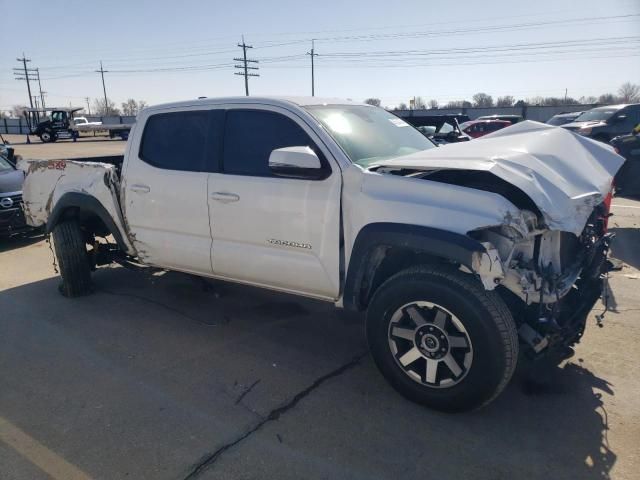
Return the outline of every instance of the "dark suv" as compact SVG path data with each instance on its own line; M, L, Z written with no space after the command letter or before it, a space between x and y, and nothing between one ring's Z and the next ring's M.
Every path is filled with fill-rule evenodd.
M13 234L30 230L26 223L22 208L22 186L24 179L24 174L21 170L17 170L14 163L13 149L4 145L0 144L0 237L7 237Z
M640 104L626 104L621 105L614 105L594 108L583 113L572 122L562 125L562 128L568 129L585 136L604 142L608 142L614 137L631 132L636 125L640 122Z

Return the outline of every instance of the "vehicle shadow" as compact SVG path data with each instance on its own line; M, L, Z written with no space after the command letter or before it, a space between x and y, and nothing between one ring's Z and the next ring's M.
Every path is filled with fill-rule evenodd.
M608 230L616 235L611 245L611 255L615 258L620 260L632 267L640 270L640 229L636 228L631 228L615 227Z
M180 273L136 273L118 267L103 269L95 274L95 295L67 300L57 293L58 278L47 279L0 292L0 334L0 343L5 345L0 371L11 386L37 384L40 391L55 392L64 381L65 395L82 404L90 393L82 379L91 377L91 393L103 391L104 415L112 404L127 406L140 400L114 398L107 379L116 373L146 387L138 395L152 395L185 403L194 421L202 423L202 414L223 416L212 411L212 395L222 396L234 408L247 407L265 419L272 409L290 400L301 389L313 383L315 376L335 369L335 362L346 362L365 349L361 316L335 310L324 303L232 284L200 280ZM378 475L386 478L397 465L418 465L441 474L440 478L543 478L608 479L617 457L607 441L608 421L601 396L614 394L612 385L576 362L551 370L547 384L535 390L525 389L523 379L518 376L496 401L480 411L455 415L440 414L406 401L385 383L367 356L346 381L333 381L317 389L339 388L338 393L327 396L321 412L302 414L305 422L331 424L332 411L339 415L339 427L331 428L332 456L342 449L347 452L366 427L377 433L366 436L362 458L351 460L365 466L377 451L384 468ZM57 413L41 408L39 396L26 399L21 391L12 391L8 397L19 399L14 403L0 400L0 407L7 418L20 417L26 404L31 406L33 425L48 424ZM137 422L135 436L105 437L103 442L126 442L166 422L162 416L147 410L144 424ZM250 397L233 397L237 383L243 384L236 364L252 375L246 382L263 379ZM83 432L82 421L93 428L94 419L84 409L79 416L70 404L64 409L78 424L65 427ZM29 350L43 344L58 355L53 362ZM100 464L118 468L110 445L104 445L105 452ZM137 450L139 468L155 467ZM301 434L310 437L329 426L319 425ZM198 458L196 453L182 460L179 471ZM93 471L88 465L88 472L117 479L117 473ZM77 361L77 344L91 362ZM307 439L298 448L323 449ZM263 395L264 409L255 399L262 389L272 389ZM354 478L365 478L366 470L354 470ZM44 371L47 375L31 378L32 372ZM237 425L239 436L248 427ZM311 471L307 478L317 478Z
M36 230L29 232L25 233L6 238L0 238L0 253L18 248L25 247L36 243L43 240L45 236L42 230Z

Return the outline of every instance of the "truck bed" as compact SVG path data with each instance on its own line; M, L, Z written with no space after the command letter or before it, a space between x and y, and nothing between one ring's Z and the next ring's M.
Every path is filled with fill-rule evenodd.
M134 125L129 123L127 124L114 123L112 124L88 125L70 125L69 128L76 131L81 132L104 131L130 130Z
M99 202L113 220L124 238L127 238L119 199L120 189L120 171L124 157L123 155L67 159L45 160L35 160L21 159L17 166L26 173L23 189L24 207L28 223L33 226L45 225L53 211L54 206L59 204L60 198L67 193L79 193L92 197Z

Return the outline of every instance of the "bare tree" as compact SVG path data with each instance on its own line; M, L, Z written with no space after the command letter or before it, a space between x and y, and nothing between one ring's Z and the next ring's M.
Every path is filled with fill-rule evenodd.
M619 98L621 102L626 103L635 103L640 101L640 86L629 82L624 82L626 83L622 84L618 91Z
M597 103L604 104L614 104L618 102L618 98L614 95L610 93L606 93L608 94L603 94L598 97L598 99Z
M544 98L541 96L537 96L535 97L531 97L526 99L526 103L529 105L533 105L537 106L544 105Z
M95 99L94 102L94 106L93 110L95 115L102 116L115 116L120 115L120 111L115 105L114 101L108 100L108 105L105 105L105 99Z
M134 99L130 98L125 102L121 103L121 107L122 109L123 115L129 116L133 116L137 114L138 110L138 105L137 103Z
M494 105L493 98L489 95L485 93L479 92L481 93L477 93L471 98L473 98L474 106L479 107L493 107Z
M416 97L414 97L414 109L426 109L426 103L424 99L422 97L418 96Z
M469 108L473 106L470 101L464 100L452 100L454 101L450 101L443 107L446 108L450 108L448 109L457 108Z
M499 107L511 107L515 103L515 99L513 96L507 95L506 96L502 96L497 98L496 102L496 106Z
M445 108L451 109L452 108L462 108L462 105L463 101L461 100L454 100L446 103L444 107Z
M439 104L437 100L433 99L432 99L428 101L429 110L430 109L437 109L439 108Z
M136 116L141 110L147 106L146 102L142 100L136 102L135 100L131 98L121 104L123 115L130 116Z
M379 107L381 105L381 101L379 98L375 98L371 97L373 98L368 98L364 100L364 103L375 106Z
M578 100L580 104L596 104L597 102L597 98L594 96L582 96Z
M403 102L399 103L396 109L399 110L407 110L408 108L407 104Z
M19 118L24 116L24 113L28 107L24 105L12 105L10 116L13 118Z

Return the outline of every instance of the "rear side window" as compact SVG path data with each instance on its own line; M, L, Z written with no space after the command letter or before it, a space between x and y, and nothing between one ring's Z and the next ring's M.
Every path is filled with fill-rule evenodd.
M308 146L318 153L311 139L301 127L288 117L274 112L255 110L227 110L224 144L223 167L225 173L229 174L259 176L272 176L267 163L273 149L296 146Z
M140 152L140 158L147 163L162 169L189 171L205 171L205 161L209 112L203 111L184 111L180 112L156 114L150 117L145 125Z

